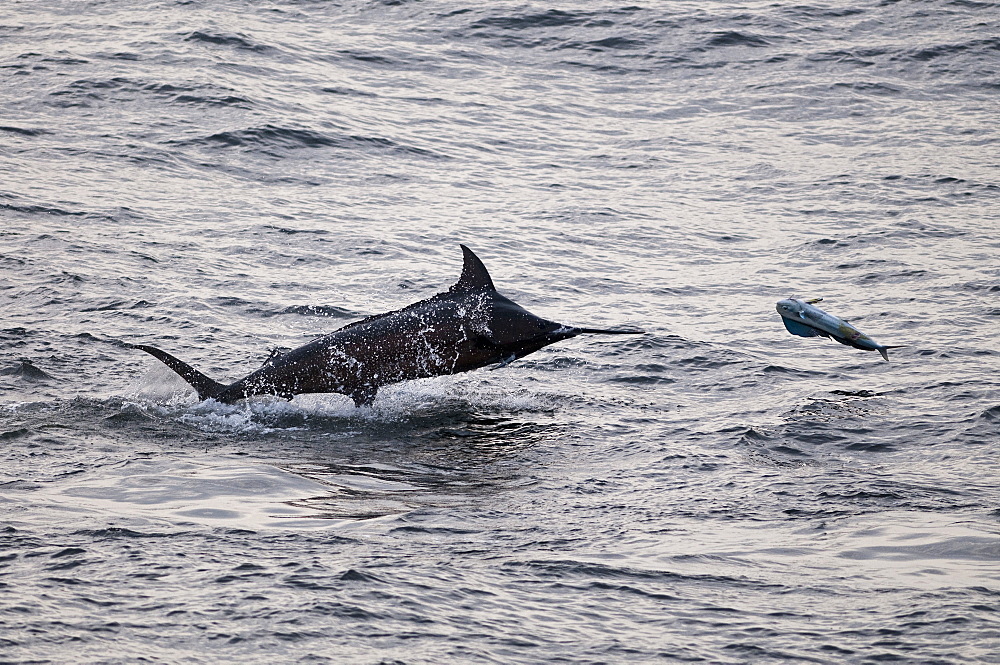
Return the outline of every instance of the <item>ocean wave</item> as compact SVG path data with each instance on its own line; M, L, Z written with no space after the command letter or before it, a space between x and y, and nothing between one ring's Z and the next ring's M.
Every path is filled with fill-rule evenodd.
M0 132L5 132L27 137L35 137L51 133L49 130L38 128L26 128L9 125L0 126Z
M706 46L711 47L744 47L757 48L770 46L774 38L769 39L759 35L734 31L723 31L714 33L707 41Z
M257 41L247 35L240 33L229 33L197 30L189 33L180 34L184 41L217 46L222 46L259 53L266 53L274 48Z
M265 317L291 314L303 316L318 317L343 318L364 318L361 314L341 307L326 305L293 305L278 309L270 309L248 310L249 311L256 311Z
M218 132L203 137L169 140L165 144L184 147L227 148L239 148L267 153L277 150L284 151L307 149L333 148L349 152L372 153L390 153L432 159L447 159L443 153L419 147L403 145L384 137L337 133L265 124L261 126Z
M0 376L8 376L24 380L33 383L50 381L53 377L41 369L35 366L30 360L25 359L16 362L12 364L0 367Z
M592 12L578 11L567 11L556 9L552 9L542 12L519 15L494 16L481 18L468 25L470 30L485 28L498 28L508 30L521 30L579 25L590 20L596 15Z

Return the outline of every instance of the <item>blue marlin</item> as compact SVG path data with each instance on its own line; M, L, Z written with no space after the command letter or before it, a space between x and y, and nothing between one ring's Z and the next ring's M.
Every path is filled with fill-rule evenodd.
M793 298L780 300L776 305L776 310L781 316L785 327L791 334L803 337L825 336L845 345L862 350L876 350L888 362L887 350L901 346L887 346L879 344L847 322L814 306L814 303L821 302L822 298L813 299L805 301Z
M291 351L272 354L258 370L231 384L218 383L172 355L153 346L138 344L129 345L159 359L195 388L200 399L212 398L225 404L256 395L274 395L288 399L303 393L341 393L351 398L357 407L371 403L382 386L409 380L460 373L495 364L498 369L551 344L585 334L641 334L636 330L612 330L570 326L537 317L497 292L483 262L463 244L464 263L461 277L449 290L403 308L357 321Z

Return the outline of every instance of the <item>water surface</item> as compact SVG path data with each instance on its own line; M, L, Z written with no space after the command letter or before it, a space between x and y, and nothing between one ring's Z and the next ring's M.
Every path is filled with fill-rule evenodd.
M0 644L5 662L603 663L656 662L997 663L1000 531L997 449L1000 430L1000 318L997 3L960 1L823 3L727 2L616 3L283 1L11 3L0 22L0 313ZM461 242L479 253L500 291L538 315L573 325L643 327L644 337L566 340L505 368L392 386L362 410L339 394L203 404L166 367L121 343L150 343L170 351L222 382L259 367L271 348L296 346L364 316L398 308L446 289L461 272ZM823 307L885 344L906 344L882 358L823 340L788 336L773 305L786 297L825 297Z

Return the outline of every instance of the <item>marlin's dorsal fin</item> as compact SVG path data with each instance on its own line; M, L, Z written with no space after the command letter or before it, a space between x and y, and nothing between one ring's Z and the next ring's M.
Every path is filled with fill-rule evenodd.
M480 259L465 245L460 245L464 255L464 263L462 272L458 281L450 288L450 292L465 293L480 291L495 291L494 285L486 268Z

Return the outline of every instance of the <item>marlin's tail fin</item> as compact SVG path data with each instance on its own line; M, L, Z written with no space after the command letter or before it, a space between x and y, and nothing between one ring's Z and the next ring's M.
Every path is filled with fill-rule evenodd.
M130 347L144 351L158 359L179 375L197 391L200 401L216 396L227 387L211 379L191 366L168 353L154 347L145 345L131 344Z
M903 348L906 346L904 345L891 345L889 346L881 346L877 348L883 359L887 361L889 360L887 351L888 349Z

